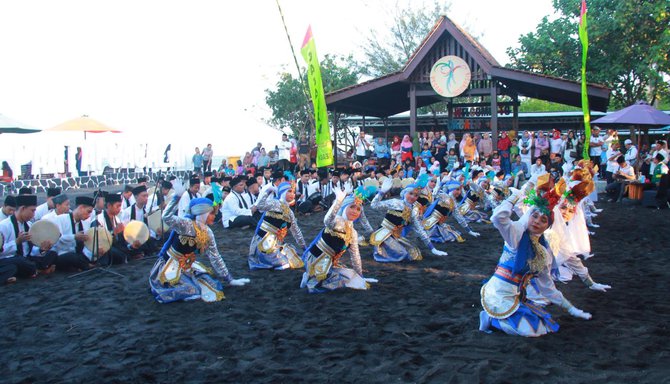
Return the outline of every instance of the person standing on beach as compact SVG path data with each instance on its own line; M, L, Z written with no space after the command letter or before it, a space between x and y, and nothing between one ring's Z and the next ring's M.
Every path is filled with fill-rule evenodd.
M204 166L203 172L211 172L212 161L213 155L212 144L207 144L207 146L203 149L202 153L203 161L203 168Z
M480 330L489 334L492 327L508 334L529 337L535 337L558 331L559 326L545 309L526 298L526 289L533 278L533 285L543 297L565 310L573 316L587 320L591 319L591 314L576 308L556 289L549 270L553 256L551 249L543 234L553 222L553 208L560 198L559 194L554 190L548 175L538 179L536 190L530 190L524 202L532 207L517 221L511 221L511 214L520 197L518 192L503 201L493 212L492 221L504 239L505 245L494 274L481 288L481 303L484 310L480 312Z
M199 176L201 173L204 160L203 156L200 152L200 151L199 147L195 147L195 152L192 158L194 173Z

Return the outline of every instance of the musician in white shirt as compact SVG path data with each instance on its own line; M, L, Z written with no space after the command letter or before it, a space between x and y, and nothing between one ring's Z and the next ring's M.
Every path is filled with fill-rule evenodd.
M259 185L256 178L250 178L245 182L246 186L246 191L242 195L246 202L249 207L254 206L257 200L259 192Z
M231 182L231 191L224 200L221 207L223 228L250 228L254 230L257 225L257 220L252 216L257 210L256 206L250 206L242 195L245 191L245 178L241 176L236 176Z
M200 185L200 179L197 177L192 177L189 181L189 188L184 192L180 198L178 206L178 216L184 218L188 212L189 204L191 200L203 196L199 193Z
M313 205L309 198L310 194L310 170L301 170L300 173L300 178L296 184L296 199L296 207L299 213L308 214L312 212Z
M3 207L0 210L0 221L1 221L13 215L17 207L16 204L16 196L10 195L9 195L5 197L5 198Z
M66 270L70 269L85 270L93 267L89 257L84 252L84 244L88 239L87 232L91 225L94 199L86 196L79 196L75 198L75 208L72 213L68 212L57 216L52 220L59 228L61 235L60 240L51 248L59 255L56 264L58 270Z
M62 193L52 198L52 202L55 208L41 218L45 220L53 221L59 215L71 212L70 211L70 202L69 198L66 194Z
M39 220L48 213L54 209L53 198L61 193L61 188L47 188L46 192L47 194L47 199L44 203L37 206L34 217L31 221L34 222Z

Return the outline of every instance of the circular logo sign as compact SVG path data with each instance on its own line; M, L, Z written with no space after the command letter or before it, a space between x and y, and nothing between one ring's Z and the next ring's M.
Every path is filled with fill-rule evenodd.
M457 56L444 56L436 62L433 66L430 73L430 83L435 92L444 97L454 97L459 95L467 89L471 78L471 74L469 66L464 60Z

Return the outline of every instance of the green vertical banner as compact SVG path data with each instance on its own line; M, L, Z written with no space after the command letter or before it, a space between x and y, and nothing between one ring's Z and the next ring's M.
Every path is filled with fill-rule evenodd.
M582 0L580 16L579 31L579 37L582 47L581 87L582 106L584 119L585 133L585 137L583 149L583 158L589 161L589 148L591 133L589 103L588 98L586 76L586 68L588 49L587 17L587 9L586 0Z
M304 39L301 50L302 55L307 64L308 68L307 74L310 93L312 101L314 113L315 130L316 132L315 139L317 147L317 157L316 161L317 167L324 167L333 165L333 151L324 92L319 63L315 44L310 24Z

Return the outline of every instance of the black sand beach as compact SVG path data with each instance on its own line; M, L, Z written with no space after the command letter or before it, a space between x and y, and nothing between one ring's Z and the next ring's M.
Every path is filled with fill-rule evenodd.
M578 279L558 287L578 307L593 314L591 322L575 319L554 306L549 309L562 327L558 333L535 339L477 332L481 281L491 274L501 253L502 239L491 225L474 225L483 237L438 247L450 253L444 259L424 252L424 261L389 265L373 262L370 247L362 248L364 266L368 276L380 279L369 291L345 291L316 295L298 289L302 271L249 272L246 259L251 231L215 229L218 244L234 277L251 277L252 283L245 287L227 287L225 301L211 304L200 302L157 304L149 292L148 277L153 260L138 261L112 269L126 276L121 278L100 271L72 279L62 272L0 288L2 330L0 363L4 368L2 383L93 382L148 383L183 382L328 382L337 383L360 382L478 383L529 382L561 383L668 382L670 354L670 305L667 300L670 283L668 226L670 213L621 204L598 203L605 211L595 220L601 225L591 243L596 256L585 262L596 281L614 286L608 293L591 292ZM308 242L321 228L323 215L301 217L301 226ZM374 226L382 217L367 209Z

